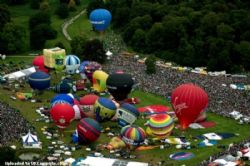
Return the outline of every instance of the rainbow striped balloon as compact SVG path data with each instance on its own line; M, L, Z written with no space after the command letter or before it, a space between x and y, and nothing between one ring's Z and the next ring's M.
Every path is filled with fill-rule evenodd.
M157 114L159 115L155 115L150 118L149 122L149 126L152 128L162 128L170 126L173 122L173 121L172 117L167 114Z
M122 139L126 144L128 148L132 148L131 149L140 145L143 143L146 137L145 131L141 128L141 127L128 125L126 126L121 129L121 133L120 134Z
M174 126L174 121L172 117L170 115L166 114L158 114L151 117L148 122L148 126L147 131L146 129L147 134L155 136L165 137L170 135L172 130L173 130Z

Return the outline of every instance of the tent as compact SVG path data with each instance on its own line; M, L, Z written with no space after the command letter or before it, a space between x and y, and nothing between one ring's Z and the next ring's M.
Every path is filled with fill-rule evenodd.
M31 74L36 72L35 67L32 67L22 70L11 73L4 76L2 77L9 80L17 80L27 77Z
M38 142L38 139L36 135L31 134L30 130L25 136L22 136L23 144L24 147L27 148L41 148L41 142Z

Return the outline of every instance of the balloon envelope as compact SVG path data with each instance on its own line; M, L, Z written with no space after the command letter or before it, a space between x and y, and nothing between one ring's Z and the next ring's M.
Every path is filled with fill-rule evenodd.
M50 71L45 67L44 62L44 58L41 54L40 56L36 56L33 60L33 64L35 67L37 72L38 71L42 71L46 73L47 73Z
M116 112L116 107L115 103L112 100L105 98L102 97L98 99L95 104L94 107L95 112L97 121L103 121L111 119L115 114Z
M31 74L29 77L28 81L32 89L42 90L46 89L50 87L50 79L51 79L50 75L46 73L41 71L37 71L37 72Z
M55 104L51 109L50 113L52 117L52 118L55 123L59 128L63 128L67 127L74 118L75 115L73 107L71 105L64 103L58 103L60 104Z
M182 84L172 91L171 99L171 103L175 112L176 115L182 128L182 129L186 129L189 125L190 124L194 122L199 115L201 111L205 109L207 107L208 103L208 96L206 92L201 88L193 84Z
M115 100L120 101L121 101L127 98L128 95L132 89L134 82L131 75L123 73L115 73L108 76L106 84L108 90L112 96L113 96Z
M132 105L131 104L123 103L120 108L117 109L117 115L118 123L121 127L125 127L124 126L133 124L137 119L139 115L139 111Z
M57 95L54 97L53 98L51 101L51 106L52 106L59 103L66 103L72 106L74 105L74 99L68 95L66 94L61 94Z
M80 65L80 59L75 55L67 55L65 60L66 70L67 73L72 74L76 73L76 69L77 71Z
M142 144L144 141L146 137L145 131L140 127L127 125L128 126L126 126L121 129L121 133L120 134L122 138L122 139L126 144L129 148L133 148L138 146Z
M101 66L99 63L93 61L91 62L87 65L85 67L85 74L91 83L92 83L93 79L93 73L97 70L101 70L102 67Z
M99 123L95 120L90 118L84 118L82 119L81 119L77 126L78 135L79 137L79 141L82 143L88 143L93 142L99 138L101 131L101 127Z
M108 74L103 71L100 70L96 70L93 74L93 89L98 92L103 92L106 88L106 82L108 75Z
M94 10L90 13L90 14L89 18L91 23L95 29L96 30L100 31L104 31L109 25L111 21L112 17L111 13L108 10L104 9L96 9Z

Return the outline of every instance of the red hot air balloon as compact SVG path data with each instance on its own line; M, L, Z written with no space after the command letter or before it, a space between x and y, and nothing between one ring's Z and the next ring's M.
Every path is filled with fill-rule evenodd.
M75 113L73 107L70 105L66 103L57 103L59 104L55 104L51 109L50 113L52 117L52 118L55 123L59 128L63 128L67 127L74 118L75 117Z
M189 83L190 84L182 84L172 91L171 99L171 103L178 119L182 129L184 129L188 128L189 124L193 123L197 118L201 112L202 111L207 107L208 103L208 96L206 92L201 88L193 84Z

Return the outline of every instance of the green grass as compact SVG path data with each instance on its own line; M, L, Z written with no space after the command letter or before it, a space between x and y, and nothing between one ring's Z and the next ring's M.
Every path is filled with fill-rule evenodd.
M173 144L170 148L162 150L158 148L152 150L140 151L131 152L139 157L133 160L144 162L148 162L155 163L159 161L164 161L168 164L176 165L180 165L184 164L189 166L196 165L203 160L208 158L211 154L217 153L222 150L216 146L204 148L197 148L189 150L177 150ZM49 100L56 94L52 91L46 91L39 95L34 98L40 99L44 102L40 103L32 103L28 101L11 100L8 96L14 96L16 92L4 90L0 88L0 100L8 103L15 108L19 109L24 117L35 127L38 134L38 138L43 142L43 151L37 151L43 155L47 153L46 147L50 144L50 141L46 139L42 133L41 128L45 126L51 127L57 129L53 123L36 122L35 120L40 116L35 112L36 108L46 105L49 106ZM200 141L192 139L192 136L197 136L209 132L226 132L237 133L240 135L229 139L223 140L218 142L218 145L228 145L233 142L239 142L245 139L250 137L250 126L237 124L234 120L216 115L212 113L208 113L208 120L216 122L217 124L215 127L207 129L198 129L200 130L187 129L184 133L178 130L179 129L174 129L173 136L178 136L183 133L195 146ZM153 94L146 93L139 91L135 90L129 95L131 96L140 98L141 102L137 107L144 106L154 104L161 104L170 106L170 104L163 98ZM174 161L169 159L169 154L179 151L189 151L195 154L195 158L185 161ZM70 145L71 135L76 127L77 121L74 121L64 132L65 137L60 137L59 139ZM100 124L104 129L111 126L111 130L116 133L120 131L119 127L114 127L118 124L115 122L106 122ZM110 139L103 133L99 139L94 143L88 146L94 146L100 144L108 143ZM27 64L31 64L32 58L15 58L9 57L5 62L12 61L18 64L19 61L22 60ZM78 150L73 153L73 157L85 157L89 153L85 151L86 146L83 146L80 150ZM146 127L142 125L147 121L144 119L140 119L135 123L145 129ZM58 83L60 80L60 76L55 76L52 71L52 78L54 83ZM28 85L23 89L15 90L17 91L26 92L30 92L31 90ZM21 147L21 143L13 142L19 146L19 153L23 152L23 149ZM109 156L109 152L105 149L102 153ZM82 91L83 92L78 92L78 95L86 93ZM156 142L157 145L162 143ZM0 66L2 62L4 61L0 61ZM80 76L76 76L77 79Z

